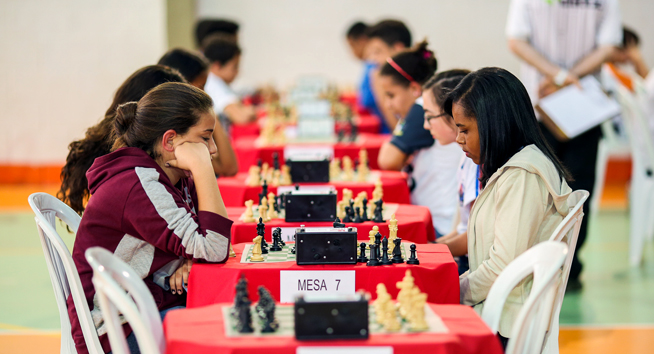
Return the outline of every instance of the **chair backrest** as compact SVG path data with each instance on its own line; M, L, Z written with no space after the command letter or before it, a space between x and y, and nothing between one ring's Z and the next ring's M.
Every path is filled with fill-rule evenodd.
M129 353L125 337L119 317L119 312L126 319L134 332L139 345L140 352L144 354L159 354L165 352L165 343L160 315L151 293L145 284L133 269L106 249L99 247L88 248L85 254L87 260L93 269L93 283L97 294L102 315L106 325L113 354Z
M533 275L533 282L531 291L521 310L513 327L506 353L540 353L552 310L556 290L555 286L560 279L561 269L568 253L567 247L564 243L552 241L545 241L534 246L515 258L500 274L493 284L485 301L481 317L495 334L498 330L501 316L504 305L509 294L519 283L530 275Z
M93 322L77 270L69 250L56 230L56 217L68 225L73 232L77 232L81 219L70 207L51 195L44 193L34 193L28 197L28 202L35 214L36 223L60 314L61 332L61 353L77 353L71 332L71 327L66 300L71 294L89 353L104 353L99 341L96 329Z

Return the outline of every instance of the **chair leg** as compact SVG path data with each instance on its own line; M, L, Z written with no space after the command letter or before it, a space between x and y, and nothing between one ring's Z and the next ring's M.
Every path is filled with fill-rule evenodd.
M632 178L630 194L630 236L629 259L631 266L639 266L642 260L643 248L645 235L643 226L647 221L646 211L645 208L647 203L643 201L642 181L641 177L637 172Z
M559 354L559 326L557 321L552 326L546 338L546 341L543 349L542 354Z

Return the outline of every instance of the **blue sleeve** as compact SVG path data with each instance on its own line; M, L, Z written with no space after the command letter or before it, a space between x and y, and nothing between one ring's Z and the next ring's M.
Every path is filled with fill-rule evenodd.
M402 122L398 124L390 142L407 155L411 155L416 151L420 149L429 147L434 144L434 140L429 131L428 131L423 128L424 118L424 112L423 107L415 103Z
M377 117L376 118L380 121L380 134L390 134L390 130L378 106L372 90L370 76L376 65L372 63L366 63L364 69L364 74L359 89L359 105L365 108Z

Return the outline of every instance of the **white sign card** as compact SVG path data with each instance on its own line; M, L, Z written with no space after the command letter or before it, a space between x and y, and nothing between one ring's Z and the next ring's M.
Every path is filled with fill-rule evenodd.
M313 193L318 194L328 193L331 191L336 191L335 187L330 185L299 185L299 191L303 191L308 192L309 195ZM277 195L282 195L283 193L295 191L295 186L279 186L277 190Z
M309 160L322 159L326 158L331 160L334 155L334 151L333 146L327 145L287 145L284 149L284 158L294 160Z
M319 293L322 294L351 295L355 294L355 270L350 270L346 271L280 271L280 303L295 303L295 298L299 295Z
M281 227L281 237L284 242L294 242L295 230L298 228L294 227ZM275 229L271 230L271 238L272 236L272 232Z
M296 350L296 354L334 354L332 353L341 354L393 354L393 347L387 346L382 347L382 346L373 347L369 346L364 347L362 346L335 346L331 347L321 346L320 347L316 346L317 347L298 347Z

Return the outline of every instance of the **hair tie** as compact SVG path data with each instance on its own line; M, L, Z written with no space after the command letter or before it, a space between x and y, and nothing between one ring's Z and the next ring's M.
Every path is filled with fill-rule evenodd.
M423 53L423 57L424 59L428 59L432 57L433 54L434 53L428 50L425 50Z
M388 57L387 60L388 64L392 66L395 70L408 80L411 82L415 82L415 80L407 73L390 57Z

